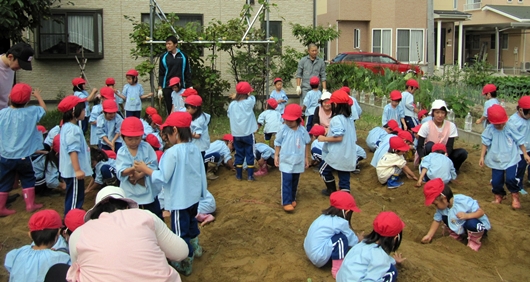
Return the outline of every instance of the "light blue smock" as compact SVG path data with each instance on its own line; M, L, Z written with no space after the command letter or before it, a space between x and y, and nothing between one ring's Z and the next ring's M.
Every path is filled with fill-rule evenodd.
M257 121L259 124L264 125L263 133L277 133L279 129L282 124L283 120L280 113L279 112L272 109L267 109L260 114Z
M227 115L230 121L231 134L235 137L244 137L254 133L257 129L257 125L256 120L253 109L256 102L256 98L250 94L248 98L238 101L233 101L229 104Z
M37 124L46 113L42 107L38 106L30 106L22 108L16 108L8 107L0 110L0 156L7 159L22 159L30 156L36 151L41 149L43 141L42 135L43 134L36 129Z
M463 224L465 223L465 220L457 219L459 218L455 215L460 212L468 213L472 213L476 212L479 208L478 202L472 198L465 195L459 194L455 194L453 198L453 204L451 208L447 208L443 210L437 209L434 216L434 220L440 222L442 221L442 216L447 216L448 220L449 228L454 232L458 234L463 234L464 232ZM482 222L486 230L491 230L491 225L488 218L486 214L477 219Z
M85 173L85 176L89 176L93 174L91 163L90 149L86 142L82 129L76 124L69 122L65 122L61 128L60 135L59 171L62 178L71 178L75 177L75 173L70 156L70 153L77 152L80 169Z
M311 140L307 131L306 128L300 125L295 129L291 129L285 124L281 126L279 131L276 136L274 143L275 146L280 147L279 158L279 164L280 162L279 171L286 173L303 173L305 169L306 151L306 145L310 143Z
M516 164L520 161L519 148L520 145L524 145L525 139L522 132L519 132L513 127L511 122L507 122L502 130L495 129L493 124L488 124L482 134L481 137L483 145L487 146L487 150L484 162L485 165L493 169L504 170Z
M322 154L323 160L333 168L333 169L343 171L351 171L355 170L357 161L356 146L355 147L357 139L354 123L348 118L342 115L338 115L331 118L329 127L327 137L335 137L342 136L343 138L341 142L325 142L322 149Z

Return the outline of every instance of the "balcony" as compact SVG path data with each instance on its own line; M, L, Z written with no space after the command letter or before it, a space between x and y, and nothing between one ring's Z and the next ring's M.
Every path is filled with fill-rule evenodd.
M480 1L474 0L476 1L471 0L471 1L468 0L468 3L464 4L464 11L469 11L480 10L482 2L482 1L478 0Z

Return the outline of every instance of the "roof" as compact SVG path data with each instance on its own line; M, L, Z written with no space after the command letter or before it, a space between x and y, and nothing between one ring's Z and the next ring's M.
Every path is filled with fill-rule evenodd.
M518 6L498 5L487 5L482 8L483 11L490 11L506 17L518 22L530 22L530 6L522 6L516 5Z
M467 20L471 18L471 14L455 10L434 10L434 13L435 19L454 20Z
M441 14L454 15L471 16L471 14L462 12L461 11L453 10L434 10L435 15L436 14L443 15Z

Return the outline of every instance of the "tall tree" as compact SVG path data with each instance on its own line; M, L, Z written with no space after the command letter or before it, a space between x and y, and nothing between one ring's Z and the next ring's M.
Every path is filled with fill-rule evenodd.
M22 32L27 29L39 28L41 20L50 17L52 8L58 7L61 0L0 0L0 26L0 38L9 39L15 42L22 40Z

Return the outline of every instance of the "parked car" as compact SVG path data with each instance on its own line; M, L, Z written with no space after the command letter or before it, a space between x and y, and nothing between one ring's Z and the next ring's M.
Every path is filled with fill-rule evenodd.
M372 71L377 74L383 74L385 68L401 73L405 73L412 72L422 74L421 70L418 66L407 64L402 63L395 59L385 54L365 52L345 52L337 55L331 62L332 64L337 63L354 63L360 67L366 68Z

